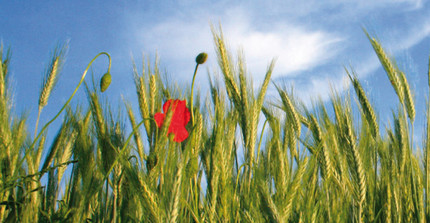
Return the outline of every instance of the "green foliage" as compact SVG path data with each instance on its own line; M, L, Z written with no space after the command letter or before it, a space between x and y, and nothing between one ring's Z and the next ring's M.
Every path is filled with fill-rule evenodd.
M423 143L423 156L412 153L414 147L412 141L415 112L414 102L406 75L396 67L394 60L388 57L378 41L368 37L399 98L399 107L392 114L393 127L387 125L385 132L380 131L378 117L354 71L347 71L357 97L357 112L353 109L351 98L333 94L330 103L319 102L312 108L305 107L285 88L274 85L278 95L278 103L265 99L274 65L272 61L259 88L255 90L246 69L243 54L235 61L228 50L221 31L212 28L222 82L210 76L209 91L206 100L194 93L192 84L191 92L171 85L160 73L157 60L154 66L144 60L141 74L135 64L133 69L139 112L137 116L129 102L124 102L131 129L127 127L120 114L113 114L110 105L102 103L99 90L86 86L88 108L69 108L68 104L78 89L92 63L100 54L91 61L74 93L56 116L31 138L25 117L16 117L10 109L7 78L10 55L0 52L0 222L256 222L430 222L430 154L430 105L427 111L427 130ZM174 112L169 109L162 126L158 129L153 116L162 110L163 103L170 99L186 100L191 111L191 120L186 127L190 136L180 144L167 134ZM52 142L48 142L45 128L65 110L64 119ZM101 92L105 91L111 80L109 69L101 79ZM208 58L206 53L197 55L193 83L199 66ZM55 65L63 60L63 54L55 54L49 71L56 70ZM260 119L265 120L263 129L259 132ZM46 95L45 105L51 90Z

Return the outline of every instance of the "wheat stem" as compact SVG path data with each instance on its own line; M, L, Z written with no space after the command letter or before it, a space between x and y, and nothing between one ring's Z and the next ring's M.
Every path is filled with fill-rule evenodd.
M76 93L80 86L83 82L86 75L93 62L100 56L102 55L106 55L108 57L109 61L108 72L110 72L111 64L111 58L109 54L105 52L100 52L102 53L97 54L90 62L87 67L84 71L81 77L80 81L72 94L66 102L55 116L48 122L44 125L39 133L32 142L28 149L25 152L23 157L20 161L18 166L21 166L29 152L32 151L35 144L50 124L58 118L63 111L68 105Z

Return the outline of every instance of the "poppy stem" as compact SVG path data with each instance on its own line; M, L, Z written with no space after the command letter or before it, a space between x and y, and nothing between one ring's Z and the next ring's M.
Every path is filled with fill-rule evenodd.
M192 126L194 126L194 119L193 106L194 86L196 74L198 69L199 63L197 63L195 69L193 76L191 88L190 105L191 114Z
M19 161L19 165L17 166L21 166L24 161L25 161L27 156L29 153L34 147L36 143L42 135L43 133L53 121L57 119L63 111L69 104L72 99L77 92L80 86L84 81L86 75L88 71L93 63L98 57L103 55L107 56L109 61L108 70L107 72L110 72L111 64L111 58L109 54L105 52L101 52L94 57L87 66L82 75L80 81L76 87L74 91L66 102L56 115L50 121L45 124L35 138L30 146L24 153L23 158Z

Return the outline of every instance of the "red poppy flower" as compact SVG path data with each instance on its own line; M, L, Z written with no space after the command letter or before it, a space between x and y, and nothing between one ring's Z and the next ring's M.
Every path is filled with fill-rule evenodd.
M175 135L174 140L176 142L181 142L185 140L189 135L185 127L190 119L190 113L186 105L186 100L172 100L172 99L165 102L163 106L163 113L157 113L153 116L159 129L163 125L165 117L171 105L173 107L170 109L175 109L172 118L167 134L172 133Z

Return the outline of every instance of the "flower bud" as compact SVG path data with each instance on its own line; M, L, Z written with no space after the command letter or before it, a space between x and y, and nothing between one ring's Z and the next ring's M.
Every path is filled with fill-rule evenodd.
M105 73L101 79L100 83L100 87L101 91L102 92L106 91L109 86L111 82L111 75L108 71L107 73Z
M207 53L203 52L199 54L196 58L196 63L201 64L205 63L207 59L208 56Z

